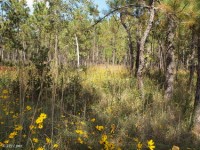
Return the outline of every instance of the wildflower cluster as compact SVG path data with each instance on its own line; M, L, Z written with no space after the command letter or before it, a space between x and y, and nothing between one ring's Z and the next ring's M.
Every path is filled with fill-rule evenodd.
M103 144L104 150L111 150L115 149L115 148L114 144L107 141L108 139L107 135L105 134L103 134L100 141L99 142L102 146Z
M77 127L77 129L75 131L78 136L78 137L76 141L76 142L80 144L84 144L84 138L86 140L88 137L88 133L85 131L83 129L86 124L85 122L81 121L76 123Z
M15 125L15 130L18 131L22 130L24 128L20 125Z
M153 140L152 139L147 141L147 145L144 143L143 145L141 141L140 142L138 138L136 138L132 139L136 142L136 146L137 150L142 150L144 148L151 150L154 150L155 149L155 145Z
M6 100L9 98L9 91L6 89L5 88L2 92L2 96L1 94L0 98Z
M37 121L35 121L38 126L39 129L42 129L43 127L43 122L45 118L46 120L47 116L45 113L41 113L40 116L35 120Z
M15 131L9 134L9 139L13 139L17 134L17 132Z
M98 126L97 124L96 128L97 130L102 131L104 128L104 126Z

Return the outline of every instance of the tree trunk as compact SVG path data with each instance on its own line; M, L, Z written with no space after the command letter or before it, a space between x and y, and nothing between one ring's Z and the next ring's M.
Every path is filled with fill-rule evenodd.
M164 63L163 50L163 45L161 40L158 40L158 44L159 44L158 48L158 52L159 64L159 69L160 73L165 71Z
M111 43L113 43L112 56L112 63L114 66L116 59L115 61L116 57L116 44L115 33L113 37L113 42Z
M4 59L4 50L2 46L1 51L1 60L3 63Z
M194 30L193 28L192 30L192 34L191 45L191 49L192 53L189 61L190 65L189 66L190 73L189 80L189 88L191 92L191 89L193 85L192 82L193 84L193 80L195 69L195 59L194 61L195 55L195 39L194 35L195 37Z
M128 33L129 45L130 59L130 69L131 75L133 72L134 61L133 50L133 44L131 34L130 32Z
M199 33L198 40L198 61L197 76L196 88L195 101L194 105L193 122L193 128L192 130L195 135L199 138L200 138L200 35Z
M141 36L140 47L139 51L140 49L139 62L139 66L137 74L138 87L141 95L142 100L144 100L144 92L143 77L143 73L145 64L144 59L144 49L146 41L147 38L151 29L153 21L154 21L154 0L152 2L152 4L150 10L150 15L148 23L145 31L142 37Z
M79 46L78 39L75 33L76 48L77 56L77 67L78 69L80 65L80 61L79 50Z
M58 68L59 70L58 61L58 32L56 32L55 36L55 40L54 55L55 62L53 70L54 74L53 72L54 80L52 86L52 93L51 108L51 139L53 139L54 135L54 125L55 119L54 121L55 113L55 109L56 97L57 93L56 92L57 88L58 76ZM53 150L53 146L51 143L51 147Z
M140 47L141 33L141 26L140 28L141 24L139 23L137 27L136 34L136 40L137 38L136 45L137 46L136 49L137 49L136 56L135 72L135 77L137 77L137 74L139 66L140 51Z
M133 44L132 40L131 31L129 27L128 27L124 21L123 15L123 11L121 14L120 12L120 17L121 23L126 31L128 36L128 40L129 54L130 58L129 56L130 60L130 71L132 75L133 72L134 61L133 50Z
M175 66L174 51L175 47L174 44L174 40L175 32L176 28L175 23L173 19L173 16L169 15L168 18L168 24L167 39L167 43L166 60L166 72L165 77L166 75L165 88L164 97L167 101L171 99L173 95L174 78L175 74Z

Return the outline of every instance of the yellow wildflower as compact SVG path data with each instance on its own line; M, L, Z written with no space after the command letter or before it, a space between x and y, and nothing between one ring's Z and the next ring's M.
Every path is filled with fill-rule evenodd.
M138 138L134 138L132 139L136 142L139 142Z
M13 115L12 118L15 119L19 117L17 115Z
M31 106L26 106L26 108L28 111L32 109Z
M142 143L140 141L137 145L137 150L141 150L142 148Z
M89 121L94 122L95 122L95 120L97 119L93 118Z
M38 147L37 150L44 150L44 148L42 147Z
M35 126L31 125L29 127L30 130L34 129L34 127Z
M17 132L15 131L11 133L10 133L9 137L10 139L14 138L17 134Z
M4 99L7 99L8 97L9 96L5 95L1 97Z
M36 143L38 143L39 140L37 138L33 138L33 142Z
M83 134L85 133L81 130L76 130L74 131L78 134Z
M146 141L148 142L148 147L150 150L154 150L155 148L155 146L153 140Z
M39 118L36 119L36 124L39 124L43 122L43 119L39 117Z
M59 145L58 144L54 144L53 147L54 148L58 148Z
M43 128L43 124L41 122L38 126L39 129L42 129Z
M18 131L22 130L24 128L20 125L16 125L15 130Z
M105 128L102 126L98 126L97 124L96 128L97 130L101 131Z
M85 125L86 123L83 121L80 122L81 125Z
M4 89L2 92L2 94L8 94L8 90Z
M4 147L4 143L0 142L0 147Z
M41 113L40 116L40 118L45 119L47 118L47 115L45 113Z
M109 150L113 150L115 147L113 143L107 143L107 145L109 149Z
M9 140L5 140L4 143L7 144L9 143Z
M107 135L103 134L101 140L99 142L100 144L104 144L105 143L107 139Z
M49 144L51 143L51 139L47 137L46 139L46 143Z
M77 139L78 143L83 144L83 141L80 137Z

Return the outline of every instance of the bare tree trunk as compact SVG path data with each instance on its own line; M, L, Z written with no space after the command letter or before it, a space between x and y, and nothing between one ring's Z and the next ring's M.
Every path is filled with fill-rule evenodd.
M158 41L159 45L158 50L159 48L158 52L159 50L158 54L159 60L159 68L160 72L164 72L165 71L164 62L163 52L163 48L162 41L160 40Z
M80 60L79 49L79 45L77 35L75 34L76 47L77 57L77 68L79 68L80 64Z
M191 45L191 49L192 53L189 61L190 65L189 66L190 73L189 80L189 86L190 92L193 85L192 82L193 84L193 80L195 69L195 59L194 61L195 55L195 45L194 47L195 43L195 39L194 35L195 37L194 30L193 28L192 30L192 34Z
M198 37L198 61L197 76L196 88L195 101L194 106L193 121L193 126L192 130L195 135L199 138L200 138L200 34Z
M175 48L174 43L174 39L176 27L175 22L173 19L173 16L169 15L168 18L168 24L167 39L167 43L166 60L166 72L165 77L166 75L165 88L164 97L167 101L171 99L173 95L174 80L175 74L175 67L174 50Z
M154 12L155 14L154 7L154 0L152 2L152 4L150 10L150 15L148 23L145 31L142 37L141 36L140 47L139 51L140 49L139 62L139 66L137 74L138 87L141 95L142 100L144 100L144 92L143 77L143 73L145 64L144 59L144 49L146 41L147 38L152 27L152 24L154 20Z
M137 38L136 45L137 45L136 50L137 48L136 57L135 71L135 77L137 77L137 74L139 66L140 50L140 41L141 39L140 38L141 34L140 23L137 28L136 35L136 40Z
M116 54L116 47L115 49L116 45L116 40L114 35L113 40L113 45L112 56L112 60L113 66L115 64Z
M52 93L51 108L51 139L53 139L54 135L54 124L55 120L54 122L55 109L55 105L57 92L56 93L57 88L58 72L58 34L56 31L55 37L55 41L54 54L54 58L55 62L53 70L53 73L54 79L52 87L53 87L52 89ZM51 147L53 150L53 146L51 143Z
M113 66L115 63L115 51L116 53L115 47L112 52L112 62Z
M94 65L95 60L95 56L96 44L96 29L94 29L94 36L93 43L92 56L92 62Z
M130 57L130 69L132 75L133 72L134 61L133 50L133 44L131 34L129 31L128 37L129 41L129 45Z

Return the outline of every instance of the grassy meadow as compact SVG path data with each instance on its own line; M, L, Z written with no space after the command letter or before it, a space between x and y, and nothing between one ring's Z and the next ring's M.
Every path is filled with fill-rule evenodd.
M164 82L163 75L156 71L146 73L144 82L145 86L145 101L142 101L137 87L137 82L136 78L130 76L127 68L123 66L111 65L98 65L76 70L71 69L49 70L44 70L40 72L32 65L23 68L5 67L1 68L0 75L0 149L22 149L43 150L47 149L72 150L86 150L91 149L96 150L100 149L109 150L177 150L198 150L198 142L189 132L192 115L191 111L193 107L193 89L189 89L188 85L189 73L181 70L177 72L174 97L170 104L166 106L163 97L163 90ZM57 70L57 76L53 75Z

